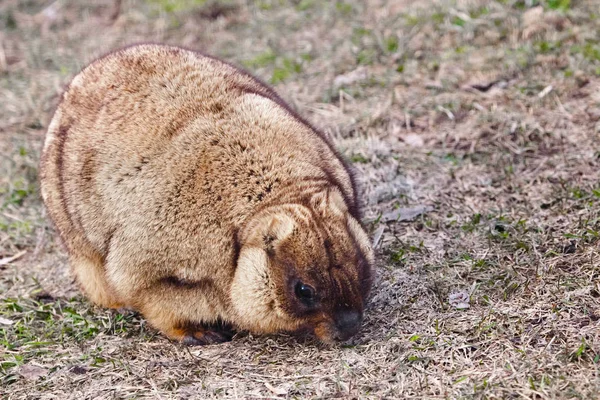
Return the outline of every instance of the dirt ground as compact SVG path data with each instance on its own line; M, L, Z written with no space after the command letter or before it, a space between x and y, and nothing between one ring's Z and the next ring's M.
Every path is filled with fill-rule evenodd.
M0 9L0 397L8 399L235 398L305 398L591 399L600 397L600 7L597 0L339 0L260 0L55 1L1 0ZM257 337L241 332L230 344L190 348L166 340L134 313L122 314L92 306L80 295L70 275L64 253L42 209L37 182L37 166L44 133L63 87L86 63L116 47L142 41L165 42L205 51L247 68L276 88L299 112L332 136L338 148L354 164L363 193L366 226L377 244L378 275L361 334L345 345L329 346L284 335Z

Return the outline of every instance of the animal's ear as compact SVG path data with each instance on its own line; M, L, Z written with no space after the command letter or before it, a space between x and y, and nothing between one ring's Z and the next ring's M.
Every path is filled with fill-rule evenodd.
M246 246L262 248L268 252L272 251L276 248L277 244L289 236L294 229L295 225L294 221L290 216L283 213L267 213L253 218L244 230L242 237L242 245Z
M348 208L342 194L338 188L334 187L331 187L312 196L311 200L314 207L319 210L324 214L333 214L338 216L342 216L346 214L348 210Z

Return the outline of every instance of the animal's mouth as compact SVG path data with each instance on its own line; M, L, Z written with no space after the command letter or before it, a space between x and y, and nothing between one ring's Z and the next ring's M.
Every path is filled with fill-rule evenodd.
M345 311L336 314L335 318L326 320L320 321L312 325L312 332L317 338L323 342L328 343L345 342L358 333L362 325L362 316L360 313L353 311Z
M350 331L341 331L330 325L324 324L320 324L314 328L314 333L317 338L323 342L327 343L331 343L344 342L348 340L357 334L359 329L354 330Z

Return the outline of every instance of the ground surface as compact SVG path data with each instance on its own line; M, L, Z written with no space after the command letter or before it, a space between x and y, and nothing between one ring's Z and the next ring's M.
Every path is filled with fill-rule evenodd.
M597 398L600 394L600 38L600 8L595 0L410 1L394 0L210 2L179 0L78 2L2 0L0 12L0 397L9 399L218 398ZM228 344L190 349L164 339L135 314L122 314L93 307L80 295L71 279L63 252L40 204L37 182L37 164L45 130L64 84L87 62L117 46L140 41L160 41L208 51L247 68L269 82L305 116L326 131L355 166L364 192L367 226L378 243L378 277L362 333L349 345L332 347L284 336L260 337L241 335ZM400 209L400 220L412 206L429 211L409 221L397 221L390 213Z

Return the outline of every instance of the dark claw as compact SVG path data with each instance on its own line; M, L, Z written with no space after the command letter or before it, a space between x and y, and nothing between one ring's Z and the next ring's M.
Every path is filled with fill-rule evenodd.
M206 342L195 337L190 335L185 335L181 341L181 343L188 346L193 346L204 345L208 344Z
M213 344L226 342L231 341L231 340L233 336L232 332L219 331L207 331L204 335L204 336L210 344Z
M230 331L212 331L198 331L187 335L183 338L181 342L186 345L192 346L207 345L216 344L231 341L234 333Z

